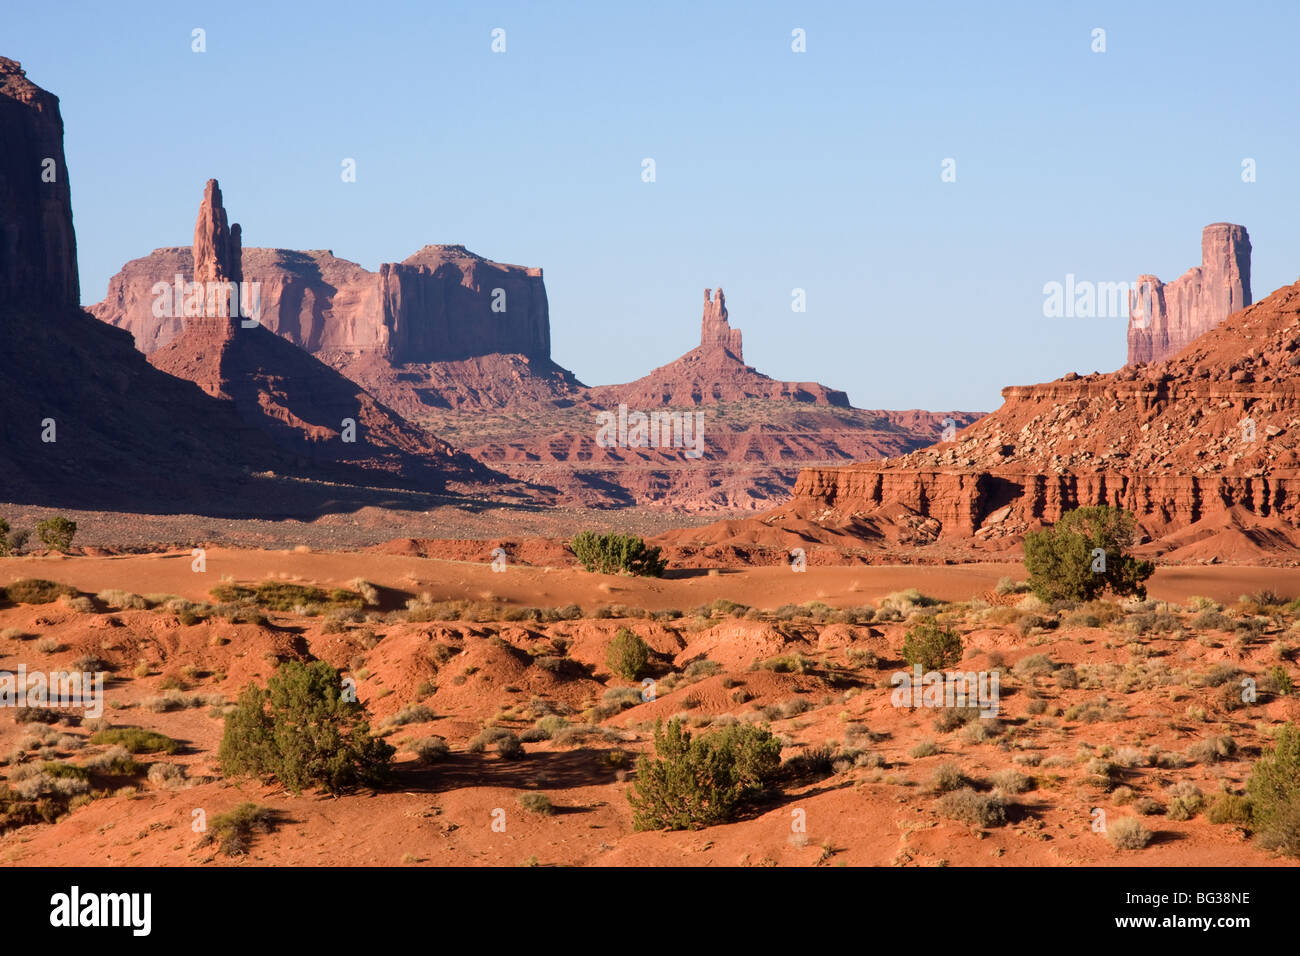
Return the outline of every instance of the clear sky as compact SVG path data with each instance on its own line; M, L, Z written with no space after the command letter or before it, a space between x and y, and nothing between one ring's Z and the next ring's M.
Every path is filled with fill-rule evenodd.
M1054 280L1129 281L1148 271L1168 282L1199 261L1201 226L1218 220L1246 224L1253 242L1255 299L1300 277L1297 3L1116 3L518 2L90 2L11 4L5 11L0 54L22 61L30 78L62 99L84 302L97 302L121 264L160 246L188 244L205 179L216 176L247 247L327 248L372 270L432 242L461 243L489 258L545 268L555 359L590 385L632 380L697 344L702 289L722 285L749 362L772 376L844 388L858 407L992 410L1001 388L1124 364L1125 318L1045 319L1043 285ZM342 159L356 159L357 182L342 182ZM206 53L191 52L193 28L206 30ZM806 290L807 312L792 312L792 289ZM1242 159L1256 160L1256 182L1242 182ZM806 53L791 51L794 29L806 31ZM506 52L492 52L493 29L505 29ZM956 160L956 182L941 181L944 159ZM1105 53L1092 52L1094 28L1105 29ZM642 181L642 159L655 160L655 182Z

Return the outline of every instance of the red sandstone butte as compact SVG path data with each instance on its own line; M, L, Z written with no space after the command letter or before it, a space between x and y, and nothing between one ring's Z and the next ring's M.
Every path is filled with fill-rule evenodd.
M803 468L790 502L751 518L667 533L655 540L685 553L715 559L792 547L819 547L836 560L970 561L1018 551L1026 532L1058 520L1068 509L1104 503L1134 512L1143 536L1141 552L1171 563L1295 563L1300 544L1300 285L1298 281L1231 315L1166 362L1080 376L1073 372L1051 383L1003 388L1004 405L943 442L885 461Z
M240 316L206 314L202 318L181 317L182 332L147 357L156 368L194 383L211 396L230 401L244 421L260 430L285 451L316 464L340 466L360 476L384 471L427 488L443 489L447 481L505 486L508 480L400 417L352 381L297 346L258 324L248 327ZM204 282L237 281L243 262L238 224L229 227L218 182L209 179L199 209L191 258L195 277ZM171 277L157 276L155 281L169 281Z
M903 453L938 440L948 422L959 428L979 417L965 412L877 411L850 408L846 393L815 383L781 382L744 364L741 331L730 326L723 291L705 291L700 345L635 382L572 391L568 398L569 414L553 413L549 421L534 411L528 433L515 428L464 445L475 457L512 476L561 489L571 499L591 504L612 492L618 503L668 508L680 512L752 512L788 497L801 464L859 460ZM680 448L602 447L596 443L595 413L614 413L621 404L640 411L666 408L685 409L699 421L700 457L685 458Z
M589 389L588 397L594 404L614 406L623 401L631 407L696 406L757 399L780 400L845 408L850 408L847 393L817 383L779 381L761 373L744 363L741 331L730 327L723 290L718 288L715 295L705 289L700 345L668 364L631 383Z
M212 249L206 234L221 235L224 222L198 223L194 248L206 256L217 252L236 274L261 284L262 326L335 366L340 357L378 353L389 364L453 361L499 353L549 360L550 346L548 307L541 269L495 263L456 245L429 245L400 263L385 263L374 273L327 250L298 251L272 248L240 248L237 225L224 240L229 249ZM104 300L90 308L99 319L131 332L140 350L149 353L171 342L184 328L180 317L153 315L151 286L157 281L170 281L176 272L205 281L193 250L167 246L126 264L111 280ZM239 281L233 273L223 277Z
M1082 505L1108 504L1134 511L1155 552L1167 558L1232 560L1234 556L1291 555L1300 543L1300 285L1299 281L1230 316L1169 361L1108 374L1070 375L1051 383L1003 389L1004 406L955 435L955 440L887 461L826 469L808 468L800 474L792 506L802 513L839 514L869 524L873 515L908 513L928 522L925 540L943 538L996 548L1018 542L1026 530L1058 520L1065 511Z
M1215 223L1204 227L1202 234L1202 263L1167 285L1152 275L1139 275L1135 292L1130 294L1130 322L1128 332L1128 365L1156 363L1174 355L1236 311L1251 305L1250 269L1251 245L1246 227L1228 223Z

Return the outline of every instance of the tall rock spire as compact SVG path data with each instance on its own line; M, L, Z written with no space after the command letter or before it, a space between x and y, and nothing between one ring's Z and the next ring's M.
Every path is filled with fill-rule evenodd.
M241 230L239 224L229 225L218 182L211 178L206 184L196 223L192 251L194 275L192 280L202 288L204 297L202 314L196 317L187 313L186 326L227 340L233 337L240 308L239 284L242 279L242 247Z
M1227 223L1215 223L1204 227L1202 235L1202 263L1171 283L1165 284L1153 275L1139 275L1135 292L1130 294L1130 322L1128 330L1128 364L1155 363L1171 357L1231 314L1252 304L1250 281L1251 243L1245 226Z
M730 328L723 290L718 288L715 296L707 287L704 291L704 301L700 347L707 350L718 348L731 352L735 358L743 361L741 330Z
M210 178L206 184L196 223L193 244L194 281L201 283L223 281L239 282L242 278L241 262L242 254L240 225L229 226L218 181Z

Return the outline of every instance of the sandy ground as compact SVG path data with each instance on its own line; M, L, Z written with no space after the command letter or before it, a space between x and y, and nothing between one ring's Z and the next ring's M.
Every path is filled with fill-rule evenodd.
M586 609L611 602L652 610L689 608L721 598L764 609L817 599L838 608L874 603L888 594L912 587L943 601L964 601L993 589L1001 578L1025 579L1022 563L933 566L812 566L799 574L786 567L671 572L663 580L586 574L567 568L529 567L508 562L503 572L493 572L491 551L485 543L482 562L452 561L376 553L309 552L214 548L206 550L206 572L196 573L189 550L158 554L94 557L32 556L0 559L0 585L21 578L40 577L66 583L91 594L108 587L143 593L166 593L201 601L224 577L247 582L277 577L341 586L358 577L415 595L427 591L438 599L486 600L489 595L514 604L543 607L576 603ZM1242 594L1268 588L1289 597L1300 595L1300 568L1174 566L1159 568L1147 584L1151 599L1183 603L1193 596L1204 596L1221 602L1234 601Z
M375 553L348 554L213 549L204 574L192 572L190 553L100 557L25 557L0 560L0 583L41 576L93 593L106 588L200 599L225 575L244 582L275 578L338 586L358 577L409 594L544 607L578 603L588 618L548 623L406 621L398 612L329 632L322 618L272 612L268 626L212 619L188 626L162 610L79 610L59 603L0 607L0 669L67 669L80 654L99 653L113 665L105 717L115 726L144 726L183 742L177 755L140 758L184 766L191 785L173 790L137 777L57 820L8 830L0 839L0 864L221 865L767 865L1288 866L1236 827L1209 823L1203 810L1186 820L1144 815L1154 839L1140 852L1117 850L1091 827L1098 808L1114 819L1135 814L1121 787L1167 805L1172 785L1191 782L1209 801L1221 788L1241 789L1273 726L1300 718L1300 699L1293 695L1234 710L1202 676L1225 663L1259 675L1272 665L1289 622L1274 622L1249 646L1226 632L1196 636L1189 630L1135 638L1117 629L1070 627L1021 634L1011 625L962 620L966 669L1006 668L1001 734L982 741L936 728L934 711L894 707L889 689L907 624L861 626L717 618L703 622L589 617L601 605L687 610L720 597L763 608L817 600L840 608L878 603L889 593L913 587L938 599L960 601L990 593L1000 578L1024 576L1018 565L756 569L648 581L513 564L498 574L488 565ZM332 798L220 777L216 756L224 723L210 705L158 712L148 704L182 673L184 689L230 703L249 681L265 682L279 660L307 653L350 671L378 726L417 700L433 715L388 733L398 752L398 780L391 790ZM768 719L788 758L830 741L875 756L822 778L794 782L732 823L689 832L634 832L628 798L635 756L650 750L653 720L681 716L703 733L714 720ZM544 700L578 724L609 689L630 686L607 672L604 648L621 625L641 634L657 654L658 698L597 719L594 738L529 742L520 761L469 751L468 742L487 724L527 730ZM998 774L1017 769L1034 778L1004 826L974 827L939 814L929 781L945 762L984 787ZM1300 570L1176 567L1158 572L1149 589L1156 599L1184 602L1194 594L1229 602L1258 587L1300 594ZM257 836L247 857L221 856L191 827L248 799L275 811L275 832ZM1106 787L1091 779L1087 759L1107 746L1182 755L1218 735L1231 735L1238 748L1228 759L1119 767ZM49 752L16 759L78 761L100 751L84 726L59 727ZM1078 669L1084 681L1071 689L1048 677L1015 677L1017 664L1037 654ZM452 753L431 767L416 763L405 742L431 734L445 737ZM0 772L10 774L28 728L0 719ZM532 662L559 642L580 670L559 677ZM782 673L753 665L779 654L806 657L805 672ZM670 686L669 677L701 658L715 662L719 672ZM524 809L517 798L530 790L548 794L557 812L544 816ZM1103 700L1097 719L1069 716ZM880 662L866 665L852 655L870 651ZM1294 660L1282 664L1300 682ZM935 753L916 755L927 740Z

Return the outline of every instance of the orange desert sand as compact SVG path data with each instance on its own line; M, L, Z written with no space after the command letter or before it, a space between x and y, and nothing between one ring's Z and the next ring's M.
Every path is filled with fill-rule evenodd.
M1240 791L1273 723L1298 718L1294 695L1240 707L1206 674L1267 671L1292 621L1274 619L1250 642L1235 638L1229 622L1258 610L1235 604L1242 592L1300 593L1300 568L1161 567L1150 582L1150 612L1177 620L1177 630L1133 635L1121 617L1106 627L1081 626L1019 594L998 593L998 580L1024 578L1021 565L824 567L681 571L661 580L591 574L577 568L514 565L494 573L487 552L479 562L436 560L382 552L326 553L212 548L198 574L188 553L0 559L0 584L44 577L92 596L107 589L204 601L222 580L347 586L359 577L378 587L381 598L360 623L270 610L265 625L208 618L188 625L163 607L115 611L102 601L12 605L0 610L0 669L63 670L90 653L110 665L103 718L115 726L142 726L181 741L178 753L138 758L183 766L185 780L138 777L51 823L9 829L0 840L0 864L513 865L1286 865L1234 826L1164 815L1170 786L1192 784L1209 804L1224 787ZM252 679L263 685L278 662L311 655L353 674L376 729L398 748L396 785L335 798L220 777L217 767L221 709ZM783 760L831 741L835 770L817 779L795 780L732 823L682 832L634 832L628 800L637 754L652 750L653 721L678 715L700 731L733 720L762 720L783 740ZM936 709L893 707L890 675L900 669L904 622L820 623L803 614L770 614L782 605L822 602L831 608L878 607L909 587L951 605L939 607L965 639L963 670L1001 670L1001 712L994 733L935 727ZM930 781L945 763L979 786L1019 771L1006 825L981 828L940 816ZM657 697L624 709L601 705L609 688L640 688L608 673L605 646L619 626L631 627L656 651ZM197 809L209 819L248 800L277 812L275 829L256 837L247 856L227 857L190 828ZM521 759L468 751L468 743L489 723L522 733L548 714L563 714L569 730L527 743ZM1152 842L1140 852L1118 850L1091 827L1098 807L1116 821L1145 801ZM405 603L422 597L500 609L477 620L409 620ZM77 726L56 728L58 760L76 761L105 749ZM435 735L446 738L451 753L432 765L419 764L403 742ZM504 620L512 609L574 605L584 616L564 621ZM1225 604L1223 631L1196 628L1193 595ZM0 755L11 753L34 728L0 723ZM200 706L158 707L164 684L201 698ZM555 811L546 816L525 809L517 798L528 791L547 794ZM395 726L389 719L422 699L432 714ZM722 598L760 611L719 607L703 618L693 611ZM1203 745L1226 735L1236 749L1217 757ZM800 662L794 669L771 668L774 657ZM933 755L912 756L923 741L933 741Z

